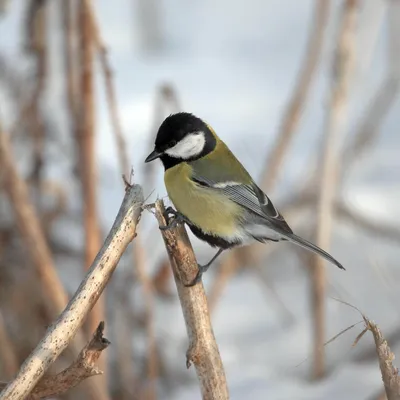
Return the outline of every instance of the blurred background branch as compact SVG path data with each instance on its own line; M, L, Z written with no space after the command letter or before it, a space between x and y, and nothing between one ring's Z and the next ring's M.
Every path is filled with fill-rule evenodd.
M354 72L357 19L359 12L359 2L355 0L348 0L343 3L339 24L336 50L332 62L332 78L330 106L328 109L326 117L323 147L321 152L318 197L318 205L316 229L316 244L321 248L329 250L333 225L333 206L339 170L341 149L343 144L348 121L349 96L350 86ZM325 373L325 364L323 346L325 342L326 310L325 302L326 294L325 260L313 254L312 267L312 305L314 316L314 357L313 374L315 378L322 378Z
M325 336L332 337L355 320L351 312L334 306L328 296L335 295L361 306L372 319L378 320L395 355L400 343L398 302L399 217L399 120L400 16L398 0L277 2L231 0L191 3L179 0L167 5L156 1L16 0L0 2L0 269L0 380L10 380L74 293L102 243L124 194L121 175L129 176L132 167L149 203L160 197L167 203L160 164L142 162L153 146L158 127L167 115L184 109L206 119L268 193L295 232L313 241L316 230L325 231L324 246L348 269L343 274L326 264L312 281L313 261L306 253L288 244L258 244L230 251L203 277L213 324L233 397L272 398L377 398L384 394L373 341L363 340L349 353L353 339L346 334L320 351ZM124 256L88 325L51 367L51 376L68 367L101 320L106 321L112 345L99 361L106 374L86 381L58 398L65 399L197 399L198 387L194 372L187 371L182 359L187 348L187 338L169 260L153 216L146 210L130 253ZM192 243L198 260L208 259L212 251L194 239ZM325 385L297 385L310 376L325 374ZM343 128L334 129L342 106L346 109ZM343 42L343 31L352 14L356 22ZM292 369L313 347L314 353L301 368ZM324 163L335 176L324 180ZM309 301L309 293L318 293L313 306ZM339 58L335 71L332 78L332 61ZM355 50L347 50L346 39ZM327 145L327 134L335 143Z

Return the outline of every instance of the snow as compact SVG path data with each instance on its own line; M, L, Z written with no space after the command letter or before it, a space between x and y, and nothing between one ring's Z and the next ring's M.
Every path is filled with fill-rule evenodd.
M180 0L159 1L162 41L162 48L146 52L143 39L134 24L138 17L138 9L133 10L129 0L99 0L94 3L113 66L120 114L136 179L140 182L152 124L155 90L162 82L170 82L176 87L183 107L207 120L238 156L253 175L259 176L268 150L272 144L301 63L312 16L313 1L273 0L230 0L191 2ZM367 334L354 349L350 347L363 325L357 326L326 347L330 377L318 383L308 381L312 360L312 323L309 304L310 282L293 256L281 254L269 260L264 272L294 316L293 322L285 321L255 275L241 273L230 281L212 317L214 330L225 366L232 399L364 399L378 391L382 384L376 360L356 364L351 358L374 344ZM327 302L327 339L362 318L356 312L330 297L338 297L357 306L379 325L387 335L396 329L398 319L399 245L360 232L352 226L337 223L331 252L347 267L347 273L326 265L330 284ZM343 192L346 202L360 213L395 226L400 224L399 148L399 100L397 100L381 129L382 133L376 145L355 163L354 169L346 177ZM328 95L330 51L336 27L331 23L328 27L329 42L324 48L324 56L299 127L299 134L295 139L282 172L279 187L272 197L279 207L279 199L296 187L317 147L317 140L322 133ZM97 87L97 152L100 162L100 210L104 232L111 226L122 197L122 189L116 151L102 86ZM177 386L166 398L185 399L201 399L193 369L186 371L185 356L187 340L179 303L157 304L157 336L165 345L162 350L171 368L189 381L186 386ZM352 102L348 135L352 136L366 106L382 80L385 69L382 37L377 46L378 56L372 58L371 68L357 66L362 73L357 99ZM18 66L20 35L20 18L23 0L12 0L8 14L0 22L0 51L12 57ZM52 90L48 94L47 101L53 121L62 121L62 72L59 68L51 77ZM72 277L65 260L59 259L63 282L68 282L68 290L74 290L80 279L76 274ZM167 195L162 180L162 167L158 165L155 192L148 201ZM152 243L151 261L157 261L164 250L161 238ZM208 247L193 240L199 259L205 259L213 252ZM151 215L145 215L140 228L148 234L156 223ZM60 170L47 172L64 178L70 173L68 159ZM82 241L81 232L73 232L70 245L78 249ZM208 289L214 273L209 271L204 280ZM71 199L78 188L71 185ZM337 1L333 12L338 15ZM71 212L77 206L71 201ZM59 67L61 60L52 60Z

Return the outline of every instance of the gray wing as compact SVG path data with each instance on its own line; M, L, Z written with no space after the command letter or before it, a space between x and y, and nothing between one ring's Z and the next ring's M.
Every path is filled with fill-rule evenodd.
M294 234L293 232L282 216L272 203L268 197L254 182L250 184L244 184L232 181L218 182L214 182L208 179L195 174L192 178L197 184L217 190L220 190L233 201L247 209L252 218L252 222L256 225L262 224L282 236L278 240L289 240L297 245L322 256L327 260L341 269L345 269L339 262L328 253L312 243ZM268 240L276 240L268 237L254 235L254 239L261 241Z
M265 193L254 183L250 184L244 184L231 181L223 182L214 182L206 178L195 175L192 178L197 184L220 191L230 199L248 210L251 214L255 214L256 219L266 224L278 232L292 233L292 231L282 216Z

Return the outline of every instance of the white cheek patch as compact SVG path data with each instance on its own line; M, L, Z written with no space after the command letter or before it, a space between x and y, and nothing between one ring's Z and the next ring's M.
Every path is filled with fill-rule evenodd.
M166 154L172 157L177 158L188 159L196 156L201 153L204 148L205 144L205 138L204 133L200 132L195 134L190 134L185 137L180 141L173 147L165 151Z

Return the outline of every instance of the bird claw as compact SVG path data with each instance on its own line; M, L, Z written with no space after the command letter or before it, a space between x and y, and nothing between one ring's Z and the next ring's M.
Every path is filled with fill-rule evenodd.
M164 212L163 214L165 219L167 220L169 219L171 214L174 217L172 221L167 225L163 226L159 226L160 230L165 231L176 227L177 225L185 223L186 221L185 217L180 213L172 208L173 207L168 207Z
M202 277L202 276L208 269L210 265L199 265L198 263L198 271L194 279L189 283L184 285L186 287L192 287L194 286L201 281Z

